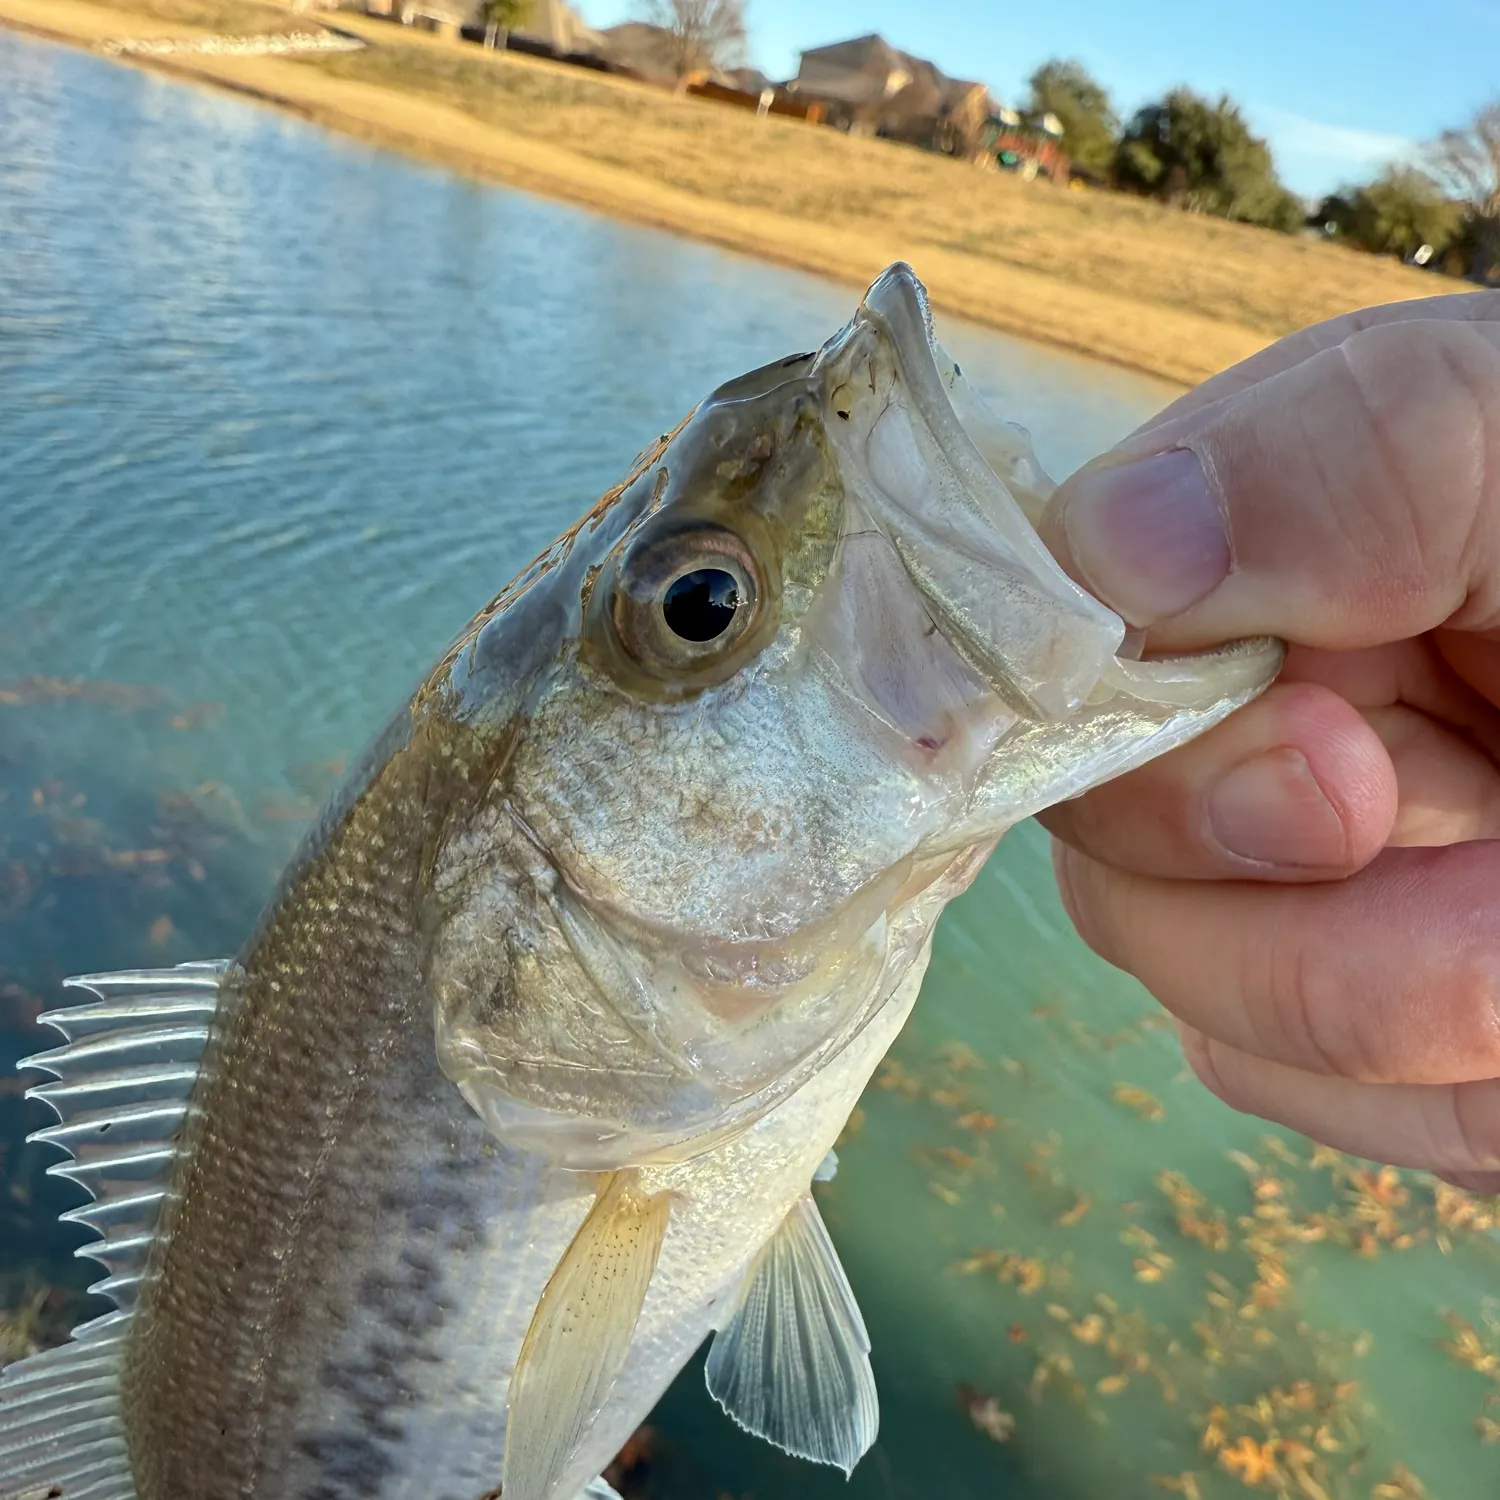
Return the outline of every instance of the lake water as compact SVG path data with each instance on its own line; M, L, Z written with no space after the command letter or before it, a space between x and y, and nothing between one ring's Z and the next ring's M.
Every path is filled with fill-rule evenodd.
M239 944L282 863L338 772L470 613L622 473L631 456L725 377L820 342L852 312L851 291L407 163L247 105L73 53L0 34L0 1073L38 1041L28 1022L66 973L223 955ZM1493 1497L1500 1469L1484 1423L1500 1419L1495 1234L1468 1204L1413 1174L1374 1176L1226 1112L1192 1082L1144 994L1085 953L1061 918L1038 829L1022 827L945 919L917 1013L856 1119L822 1203L873 1334L883 1436L851 1482L785 1459L731 1429L689 1368L653 1418L650 1458L622 1481L627 1494L658 1497L1232 1497L1249 1485L1307 1497ZM1032 426L1046 466L1062 474L1165 403L1172 389L963 326L943 327L952 351L1002 412ZM44 1116L0 1084L0 1301L40 1308L45 1330L76 1314L88 1271L54 1214L74 1201L20 1137Z

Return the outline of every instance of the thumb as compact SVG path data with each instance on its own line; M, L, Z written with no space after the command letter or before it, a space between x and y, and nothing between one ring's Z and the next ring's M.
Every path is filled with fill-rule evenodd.
M1243 636L1271 633L1310 646L1349 649L1414 636L1444 623L1478 630L1500 625L1500 298L1481 294L1481 318L1472 322L1435 317L1363 327L1274 374L1150 427L1068 479L1054 495L1043 521L1043 535L1065 567L1134 625L1152 627L1152 646L1192 649Z

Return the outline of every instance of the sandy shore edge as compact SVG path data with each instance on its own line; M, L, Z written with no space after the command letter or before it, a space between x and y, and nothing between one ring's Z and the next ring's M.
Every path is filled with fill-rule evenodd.
M1125 298L943 246L887 240L865 228L818 224L755 208L713 200L483 123L459 111L391 88L330 77L318 69L272 56L122 54L109 59L227 90L360 140L494 181L861 288L894 259L912 260L938 309L996 329L1188 386L1268 345L1270 338L1255 329ZM80 0L0 0L0 24L46 39L96 50L108 39L203 35L183 25L165 25ZM335 24L379 42L384 23L340 15ZM502 54L497 66L556 66ZM307 28L311 19L288 12L288 30Z

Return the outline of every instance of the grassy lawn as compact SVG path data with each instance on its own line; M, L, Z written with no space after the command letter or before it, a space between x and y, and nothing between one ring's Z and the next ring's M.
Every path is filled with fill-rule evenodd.
M286 6L256 3L252 0L120 0L113 8L132 17L139 17L153 23L153 35L161 28L194 28L214 33L239 36L284 33L299 29L317 30L316 16L290 15Z

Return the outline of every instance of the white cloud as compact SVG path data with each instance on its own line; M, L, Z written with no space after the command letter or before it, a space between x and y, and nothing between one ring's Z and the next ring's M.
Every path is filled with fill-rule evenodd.
M1399 134L1331 124L1274 106L1248 106L1245 113L1253 130L1266 138L1272 149L1279 175L1291 190L1313 199L1343 183L1368 179L1391 161L1421 165L1422 143Z
M1275 151L1342 163L1359 162L1378 164L1393 160L1410 160L1419 149L1419 142L1397 134L1329 124L1278 107L1262 106L1250 111L1255 125L1267 135Z

